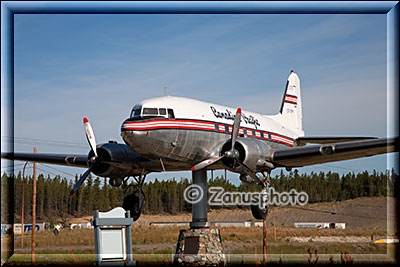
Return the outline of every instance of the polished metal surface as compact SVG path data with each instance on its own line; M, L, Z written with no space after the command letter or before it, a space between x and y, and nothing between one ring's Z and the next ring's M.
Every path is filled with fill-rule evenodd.
M230 135L222 133L192 130L162 129L164 130L140 131L123 131L121 134L123 139L130 148L135 152L150 160L157 161L162 157L166 171L190 170L192 166L200 162L213 157L217 157L221 155L223 145L230 140ZM255 168L258 160L267 158L271 150L285 147L287 146L264 140L256 140L252 138L238 137L237 142L243 145L246 150L246 157L250 157L245 161ZM221 169L228 168L222 162L218 162L207 169ZM232 171L241 172L234 169L229 169Z

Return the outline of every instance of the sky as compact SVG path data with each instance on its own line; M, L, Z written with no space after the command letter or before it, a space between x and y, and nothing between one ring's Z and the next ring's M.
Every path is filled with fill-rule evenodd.
M386 137L391 122L387 115L386 55L386 15L189 15L157 15L143 14L121 15L80 15L16 14L15 19L15 48L14 131L16 152L32 152L35 145L39 152L87 154L89 150L81 119L86 116L91 123L98 143L114 140L123 143L120 133L120 125L128 117L133 106L144 99L163 96L165 86L169 95L187 97L265 114L278 113L288 75L292 69L300 76L303 107L303 126L306 136L369 136ZM370 171L384 171L393 167L391 155L381 155L368 158L317 165L300 168L301 173L336 171L340 173ZM39 172L60 174L70 179L77 173L83 173L85 169L39 164ZM190 179L190 172L150 173L148 180L186 177ZM228 176L235 185L240 182L237 175L228 172ZM23 163L16 161L16 171L20 170ZM2 132L2 142L10 141ZM213 176L222 175L224 171L215 171ZM272 172L273 176L280 173L279 169Z

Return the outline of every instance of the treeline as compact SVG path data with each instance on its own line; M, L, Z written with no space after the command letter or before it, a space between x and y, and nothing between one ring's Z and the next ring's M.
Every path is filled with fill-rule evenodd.
M320 202L339 201L361 197L393 196L399 182L399 175L394 172L379 173L375 172L371 173L365 172L356 174L350 173L341 176L336 172L301 174L296 170L288 173L281 171L279 175L271 178L271 185L279 192L295 189L299 192L304 190L309 196L309 202ZM111 186L99 177L94 178L90 176L75 194L70 197L70 192L78 179L77 175L74 182L58 176L53 177L40 174L37 178L37 206L36 210L37 220L50 222L73 216L83 216L92 215L94 210L106 211L122 205L122 190ZM184 189L192 182L185 178L177 179L147 182L143 186L145 198L143 213L150 214L157 214L161 213L174 214L191 211L191 205L185 202L183 198ZM14 216L15 222L21 222L22 202L22 187L24 186L24 217L27 222L31 220L33 181L32 177L27 177L23 180L20 172L15 178L4 173L1 178L2 190L2 203L6 203L10 193L7 187L7 179L14 179ZM230 192L240 191L238 192L259 191L259 185L240 184L238 187L222 176L209 179L208 186L219 186ZM127 194L134 192L135 188L133 186L128 189ZM226 208L249 208L227 206Z
M102 178L96 177L95 179L90 175L85 182L76 193L71 196L70 193L74 185L78 179L78 175L73 182L59 176L46 176L39 174L36 179L37 188L36 199L36 213L38 221L51 221L56 219L74 216L81 216L92 215L94 209L104 210L108 210L114 207L121 206L122 200L121 190L105 183L101 183ZM25 220L30 221L32 212L33 186L33 180L31 176L27 177L23 180L20 172L16 177L9 177L4 173L1 179L2 187L2 202L7 200L9 192L4 185L7 185L6 180L14 178L14 222L20 222L22 213L22 189L24 192L24 210Z

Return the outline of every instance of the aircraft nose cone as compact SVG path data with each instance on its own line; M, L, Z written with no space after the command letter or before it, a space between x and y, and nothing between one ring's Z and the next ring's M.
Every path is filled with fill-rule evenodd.
M121 135L126 144L130 146L131 148L140 146L140 145L143 140L143 136L147 136L147 131L143 131L138 123L129 119L127 119L122 123L121 130Z

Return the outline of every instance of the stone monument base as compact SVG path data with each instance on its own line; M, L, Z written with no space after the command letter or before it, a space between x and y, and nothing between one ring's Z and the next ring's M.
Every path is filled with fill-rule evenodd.
M180 232L175 255L174 260L174 265L207 266L224 266L226 261L225 255L223 253L222 242L219 229L215 228L200 228L198 229L186 229L180 230Z

